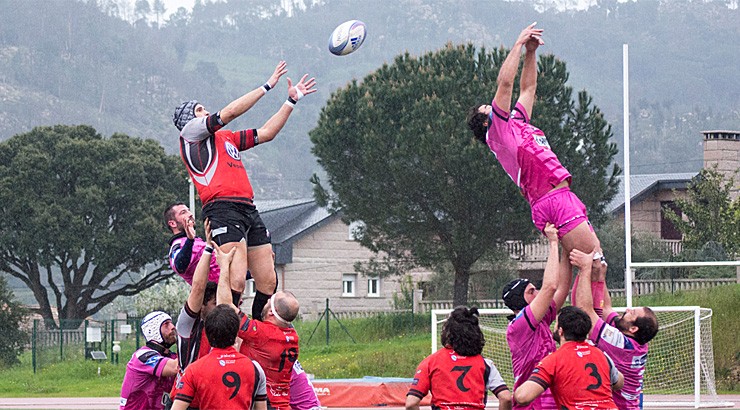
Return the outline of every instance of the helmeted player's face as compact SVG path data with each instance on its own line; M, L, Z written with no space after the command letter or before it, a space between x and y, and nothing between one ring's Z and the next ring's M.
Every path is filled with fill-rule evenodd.
M524 292L524 298L526 303L529 304L533 301L535 297L538 293L539 292L533 284L529 283L526 288Z
M208 115L210 114L205 108L202 104L197 104L195 108L194 109L194 113L196 118L209 116Z
M175 325L173 324L171 320L165 320L160 327L160 332L165 343L171 345L177 342L177 337Z

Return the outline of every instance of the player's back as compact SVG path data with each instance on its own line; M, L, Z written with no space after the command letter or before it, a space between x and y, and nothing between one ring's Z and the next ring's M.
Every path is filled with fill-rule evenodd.
M545 388L549 387L556 401L561 408L579 408L612 410L617 408L612 398L611 384L613 367L601 350L586 342L576 342L572 341L565 343L554 353L545 358L537 367L529 379L536 382Z
M444 410L461 408L472 409L484 409L486 401L486 383L490 370L481 355L471 356L462 356L449 348L443 348L426 358L420 365L412 385L412 391L415 384L422 391L430 390L432 397L432 405Z
M299 353L298 336L294 328L290 327L280 327L268 322L246 319L242 324L238 336L244 340L239 351L261 364L267 379L269 405L277 410L290 409L290 384L293 365L298 358Z
M188 403L197 403L199 409L250 409L255 401L265 400L265 383L260 368L247 357L231 347L226 349L213 349L209 354L190 364L176 385L176 391L175 400L182 400Z

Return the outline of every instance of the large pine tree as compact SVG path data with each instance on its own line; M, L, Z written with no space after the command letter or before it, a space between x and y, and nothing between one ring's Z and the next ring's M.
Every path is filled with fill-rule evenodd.
M471 269L486 253L507 240L518 239L530 240L535 237L528 205L487 147L474 140L465 123L466 112L470 106L490 102L495 92L497 73L508 50L478 51L472 45L448 46L420 57L403 55L369 75L360 83L355 81L334 93L322 111L317 127L310 133L314 152L327 174L330 189L324 189L316 177L318 197L343 210L347 220L362 220L365 226L361 242L371 250L388 256L389 272L420 266L441 270L448 265L454 273L454 301L456 305L466 303ZM565 63L550 56L540 57L540 88L534 110L534 123L551 136L555 151L574 174L574 190L584 195L584 202L596 211L596 220L614 194L618 169L611 164L617 148L609 141L610 129L585 92L581 93L577 106L572 100Z

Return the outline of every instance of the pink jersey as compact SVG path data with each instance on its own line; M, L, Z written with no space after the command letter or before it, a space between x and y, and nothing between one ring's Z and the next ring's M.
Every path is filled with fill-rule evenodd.
M555 302L551 302L549 309L540 322L536 322L530 306L526 306L509 324L507 328L506 336L512 357L512 369L514 376L514 390L528 379L539 362L549 354L556 351L556 345L549 326L557 318L557 311ZM513 409L525 410L557 409L556 404L549 388L527 407L513 403Z
M163 393L171 391L176 376L162 377L162 372L169 360L177 360L177 354L169 352L166 356L148 346L144 346L135 351L127 365L126 371L122 385L119 406L119 410L160 410L165 408L162 402Z
M607 322L599 318L590 336L591 340L614 361L616 367L624 376L624 387L620 390L613 391L613 400L619 409L636 410L641 409L643 380L647 360L648 344L641 345L609 323L614 324L619 315L613 311L607 318Z
M176 260L185 245L186 240L188 239L184 233L174 236L170 241L169 262L171 269L176 272L191 286L196 267L206 245L205 241L198 237L194 238L190 259L185 270L181 273L176 267ZM220 273L215 257L210 260L210 270L208 276L208 281L217 283Z
M298 361L296 361L293 366L290 383L290 406L292 410L307 410L320 409L321 405L317 397L312 384L307 375Z
M488 130L487 143L504 169L521 190L530 205L563 181L571 179L571 175L562 165L552 150L543 132L530 124L528 114L521 104L517 103L510 115L499 108L494 101L492 105L492 111L489 116L491 125Z

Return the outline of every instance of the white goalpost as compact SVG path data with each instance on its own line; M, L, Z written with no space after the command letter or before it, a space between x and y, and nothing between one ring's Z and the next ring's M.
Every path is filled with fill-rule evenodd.
M733 403L723 402L717 394L715 380L711 322L712 310L695 306L682 307L651 307L658 317L660 331L655 338L651 341L644 381L645 408L707 407L732 407ZM507 309L479 309L480 315L479 323L486 340L483 356L492 359L509 386L513 388L513 380L510 351L505 337L508 320L507 316L513 313ZM432 344L432 353L440 347L440 334L444 323L451 310L432 310L431 318ZM622 312L626 308L615 308L616 311Z

